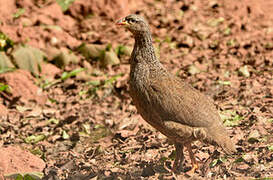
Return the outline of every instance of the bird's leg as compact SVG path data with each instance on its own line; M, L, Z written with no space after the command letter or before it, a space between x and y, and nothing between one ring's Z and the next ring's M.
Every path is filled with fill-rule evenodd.
M188 143L184 146L186 146L189 153L192 165L192 169L187 173L191 174L195 174L194 173L198 168L198 164L194 156L194 153L192 152L192 148L190 143Z
M181 170L183 161L184 161L183 146L183 145L179 143L175 143L176 156L175 159L172 170L176 173L177 173Z

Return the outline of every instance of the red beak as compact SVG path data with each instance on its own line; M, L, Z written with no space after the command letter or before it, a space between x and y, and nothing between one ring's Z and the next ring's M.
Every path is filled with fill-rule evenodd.
M118 20L116 23L116 25L128 25L127 21L123 18L123 19Z

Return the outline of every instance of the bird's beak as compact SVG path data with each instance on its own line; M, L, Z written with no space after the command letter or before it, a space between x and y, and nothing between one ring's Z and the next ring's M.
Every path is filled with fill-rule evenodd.
M128 25L128 23L124 18L119 20L116 22L116 25Z

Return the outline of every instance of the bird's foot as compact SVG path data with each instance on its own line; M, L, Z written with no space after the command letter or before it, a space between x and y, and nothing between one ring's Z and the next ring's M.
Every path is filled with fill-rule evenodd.
M197 163L192 165L192 169L186 173L187 175L192 176L193 176L195 172L199 167Z
M175 174L179 174L181 172L182 168L182 164L180 163L179 165L175 163L174 164L172 168L172 170Z

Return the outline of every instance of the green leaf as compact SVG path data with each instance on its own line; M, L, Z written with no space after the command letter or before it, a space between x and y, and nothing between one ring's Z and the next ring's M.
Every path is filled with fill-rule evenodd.
M16 178L16 180L24 180L23 176L20 174L18 174Z
M29 144L34 143L34 144L45 139L47 137L43 134L39 135L32 135L24 139L25 142Z
M236 39L231 39L227 41L226 44L226 45L230 47L234 47L238 46L238 43Z
M231 30L228 26L223 32L224 35L227 36L231 34Z
M273 144L268 146L266 147L271 151L273 151Z
M231 82L229 81L224 81L218 80L217 82L222 85L231 85Z
M24 180L37 180L31 176L32 175L27 174L24 176Z
M16 18L14 19L18 18L25 13L25 9L23 8L19 8L15 14L13 14L13 18Z
M273 48L273 43L269 42L268 42L264 45L266 50L272 50Z
M83 124L83 126L85 133L90 134L91 133L91 129L89 124Z
M63 31L61 27L56 25L47 25L43 24L39 26L42 28L48 30L54 30L59 31Z
M3 91L7 92L10 92L10 89L8 85L1 83L0 84L0 92L5 92Z
M48 123L59 124L59 120L54 118L52 118L48 120Z
M23 112L31 110L31 108L23 106L21 106L17 105L16 108L16 110L20 112L20 113L24 113Z
M100 124L96 124L94 127L94 129L103 128L106 126Z
M125 54L124 52L125 50L125 46L121 45L119 45L115 50L116 54L119 56Z
M211 168L215 167L217 164L222 163L227 161L227 159L223 157L218 158L220 159L216 159L211 162L210 165Z
M125 74L121 73L116 75L115 75L112 77L106 80L105 80L104 84L106 85L110 85L108 84L112 85L115 81L116 83L117 78L121 77Z
M220 24L226 20L222 17L220 17L216 19L210 19L207 23L209 26L214 27L218 26Z
M170 155L167 157L170 158L172 160L174 160L176 156L176 151L174 151L176 150L172 151Z
M243 118L243 117L239 115L234 111L228 110L226 111L222 111L219 113L221 118L226 126L235 126L240 124L240 120L244 119Z
M75 0L56 0L56 2L60 5L63 12L67 11L69 7Z
M130 56L133 50L133 48L131 47L126 46L122 45L119 45L115 50L116 54L119 56L123 55Z
M10 38L9 40L9 37L0 31L0 51L7 51L8 49L13 47L14 43Z
M0 74L1 74L14 71L17 69L15 68L2 68L4 69L0 69Z
M169 43L173 42L172 41L172 38L170 36L166 36L164 42Z
M69 139L70 136L69 136L65 130L63 130L62 133L62 138L66 140Z
M210 166L211 168L216 166L218 162L218 159L213 160L210 164Z
M235 163L237 163L244 162L244 158L242 157L237 158L234 162Z
M45 153L42 151L38 148L34 149L31 149L30 151L32 154L41 156Z
M99 87L95 87L93 88L89 88L87 92L87 93L91 95L92 98L95 94L96 96L96 93L99 89Z
M93 80L95 81L91 81L87 82L87 85L98 86L102 83L98 80Z
M167 161L168 159L168 158L164 156L160 158L160 162L162 163Z
M49 96L48 100L52 103L59 104L59 101L53 98L50 98Z
M63 81L71 77L75 76L79 73L85 70L84 68L79 68L74 70L73 70L69 72L64 72L61 77L61 81L62 79Z
M98 124L99 125L96 125L92 131L90 133L89 137L92 139L89 139L93 142L95 142L102 138L106 137L110 135L111 135L111 133L110 129L109 129L102 125Z
M248 68L247 64L246 66L245 64L244 66L239 68L239 73L246 77L249 77L250 75Z
M44 174L41 172L30 172L26 173L16 173L4 175L7 178L9 178L17 180L41 180L43 178Z
M83 95L87 94L88 91L84 90L80 91L78 94L79 96L83 96Z

